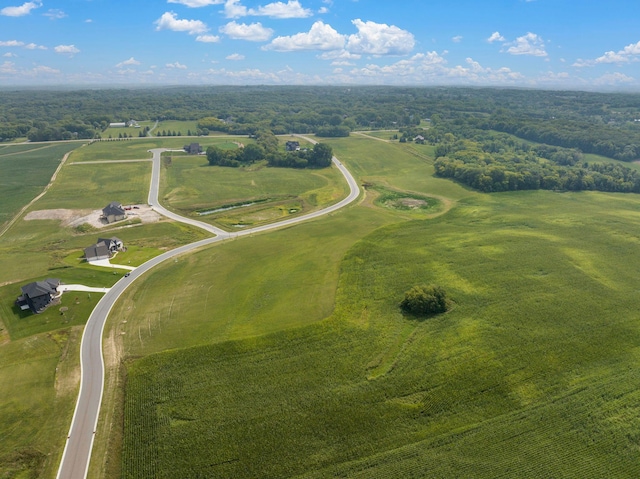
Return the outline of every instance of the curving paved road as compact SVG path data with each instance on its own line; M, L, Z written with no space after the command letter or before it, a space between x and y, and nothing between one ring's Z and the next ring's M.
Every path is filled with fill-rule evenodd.
M150 150L153 155L153 164L149 203L154 209L172 219L205 229L217 236L176 248L148 261L117 282L103 297L98 303L89 318L84 330L81 346L81 377L80 390L74 414L56 479L86 479L91 453L96 431L104 386L104 363L102 351L102 337L107 317L113 306L119 297L133 281L154 267L172 257L233 237L244 236L302 222L328 214L341 208L354 201L359 195L360 191L354 178L336 157L332 158L333 163L342 173L350 187L350 194L338 203L318 211L276 223L253 228L236 233L230 233L203 222L179 216L158 204L158 197L161 163L161 154L165 149ZM315 143L312 139L301 137L308 141Z

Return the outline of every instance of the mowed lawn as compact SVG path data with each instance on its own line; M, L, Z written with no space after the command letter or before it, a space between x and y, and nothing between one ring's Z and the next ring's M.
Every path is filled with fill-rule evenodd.
M23 145L0 145L0 198L0 228L14 217L20 209L39 194L49 182L52 176L65 154L80 146L80 143L49 143L45 144Z
M432 220L398 223L378 229L351 247L342 261L333 314L324 321L259 337L156 353L128 363L122 477L577 477L636 477L640 474L639 429L640 424L638 296L636 256L640 235L639 197L633 195L527 192L476 196L463 201L448 214ZM420 283L436 283L447 289L455 304L451 312L428 320L402 316L398 306L404 291ZM251 313L238 307L238 316L218 313L218 301L209 294L207 310L200 322L219 322L228 327L251 321ZM310 288L302 285L282 298L303 316ZM220 283L209 288L233 291L239 280L221 272ZM190 324L182 323L182 336L187 346L196 342ZM240 300L262 310L255 288ZM127 335L132 354L142 353L146 346L134 347L135 339ZM261 263L246 263L245 276L262 267ZM163 340L144 339L151 350ZM218 263L212 249L211 270ZM215 343L216 337L201 339Z

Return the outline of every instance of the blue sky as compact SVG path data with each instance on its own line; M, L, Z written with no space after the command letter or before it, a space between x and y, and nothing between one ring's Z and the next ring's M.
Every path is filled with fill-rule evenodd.
M1 0L0 5L0 86L48 85L133 86L164 84L244 84L481 85L592 90L640 90L640 6L636 0L403 0L63 0Z

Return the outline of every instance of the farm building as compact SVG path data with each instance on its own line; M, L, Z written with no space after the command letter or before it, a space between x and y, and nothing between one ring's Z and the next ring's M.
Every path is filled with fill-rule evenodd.
M61 295L57 289L61 283L59 279L49 279L42 281L33 282L21 287L22 295L16 299L16 303L22 311L29 309L35 313L40 313L45 310L48 306L54 303Z
M184 150L189 154L198 154L202 153L203 149L199 144L200 143L192 143L184 146Z
M109 126L111 128L123 128L127 126L125 122L113 122L115 123L110 123Z
M90 246L84 249L84 257L89 262L102 260L111 258L116 252L124 249L123 241L118 238L113 237L108 239L99 238L96 244Z
M102 210L103 213L102 218L104 218L107 223L111 223L122 220L126 218L126 212L121 203L116 202L112 202Z

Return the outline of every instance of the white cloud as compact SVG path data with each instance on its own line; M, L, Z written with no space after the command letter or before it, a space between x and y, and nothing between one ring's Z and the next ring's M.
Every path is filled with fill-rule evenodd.
M168 3L181 4L191 8L196 8L208 6L212 5L223 4L225 0L168 0Z
M635 83L636 81L635 79L627 75L618 72L606 74L594 80L594 84L598 86L615 86L620 84L624 84Z
M385 55L400 55L409 53L413 48L415 44L415 40L413 34L394 25L379 24L370 21L364 22L360 18L352 21L359 32L348 37L346 49L351 52L362 54Z
M46 16L53 20L61 19L67 17L67 14L65 13L61 10L57 9L49 9L49 11L48 12L43 14L43 16Z
M463 37L464 36L458 35L451 38L454 43L460 43L462 41Z
M233 39L240 39L250 41L266 41L270 39L273 34L273 30L269 28L263 27L261 23L245 24L244 23L240 24L234 21L232 21L221 27L220 28L220 32L225 34Z
M4 63L0 64L0 74L14 74L18 72L18 71L15 66L15 63L10 61L5 61Z
M93 23L93 20L91 19L87 19L86 18L85 23Z
M269 44L262 49L279 51L283 52L288 51L313 50L338 50L343 48L346 40L345 36L340 34L329 25L321 21L317 21L312 26L308 33L300 33L290 36L285 36L277 37Z
M287 4L280 1L261 6L256 9L250 9L248 12L249 15L260 16L267 16L273 18L285 19L292 18L306 18L312 16L313 12L309 9L304 9L298 0L288 0Z
M237 18L245 16L248 14L248 9L244 6L240 5L240 0L227 0L225 3L224 11L226 18Z
M0 10L0 15L16 17L24 16L30 14L33 9L39 8L43 4L40 2L27 2L20 6L11 6L5 7Z
M24 42L15 40L11 40L7 41L0 41L0 46L5 47L16 47L25 46Z
M136 61L134 57L130 57L129 59L116 64L116 67L120 68L124 66L135 65L139 65L142 63L141 62L137 60Z
M78 53L81 51L74 45L59 45L53 48L56 53L63 54L73 55Z
M246 56L236 53L233 54L229 55L225 58L228 60L237 61L244 60Z
M196 37L196 41L206 43L216 43L220 41L220 37L215 35L199 35Z
M336 50L334 51L324 52L317 57L324 60L345 60L343 61L352 60L356 60L361 58L362 56L358 54L354 54L349 52L345 50Z
M496 31L487 39L487 42L492 43L496 41L504 42L506 40L505 39L500 33Z
M579 59L572 65L575 67L581 67L594 66L600 64L619 64L628 63L632 61L638 61L640 54L640 42L628 45L618 52L610 51L606 52L601 56L593 60L585 60Z
M5 53L4 52L3 57L9 58L16 57L17 57L17 55L13 53L9 52Z
M41 74L51 74L56 75L61 73L60 70L52 68L47 66L42 65L40 66L34 67L31 71L32 73L36 75Z
M173 12L166 12L154 23L157 25L156 30L169 30L181 32L187 32L192 35L206 32L208 29L205 23L199 20L194 20L178 19L176 14Z
M174 62L176 63L169 63L165 65L167 68L174 69L180 69L182 70L187 69L187 66L178 62Z
M42 50L46 50L48 49L46 46L38 45L34 43L30 43L24 46L26 49L33 50L37 49Z
M322 7L318 10L318 14L324 14L329 13L329 9L326 7Z
M543 57L547 56L543 39L536 34L529 32L526 35L519 37L513 42L504 45L510 47L505 51L513 55L527 55Z

